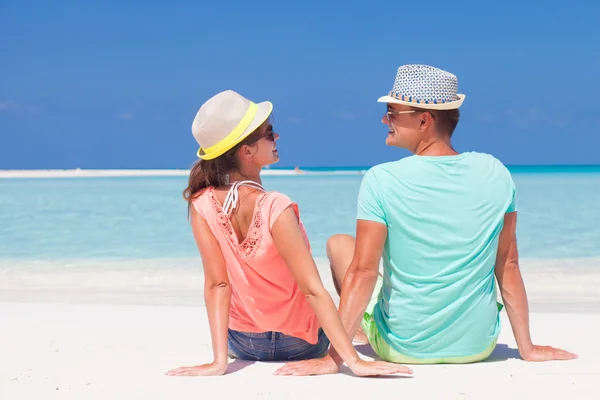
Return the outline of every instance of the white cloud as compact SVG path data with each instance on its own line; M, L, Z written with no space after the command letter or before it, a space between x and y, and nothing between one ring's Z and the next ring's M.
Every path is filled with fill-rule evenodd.
M123 120L133 120L134 118L134 114L131 112L125 112L118 114L117 118Z
M302 118L295 116L288 118L288 122L293 123L291 124L296 124L302 122Z
M358 117L354 114L350 112L341 112L343 113L339 114L339 118L346 120L353 120L357 118Z
M0 101L0 112L9 113L19 115L28 115L35 114L40 110L36 107L31 105L20 103L10 100L6 100L4 101Z
M17 104L13 101L1 101L0 104L0 111L2 112L6 112L15 111L17 107Z
M483 111L485 112L478 113L476 116L477 118L480 122L489 123L497 121L497 117L498 116L493 113L488 111Z
M518 128L523 129L532 128L538 125L538 122L542 119L538 109L532 107L525 110L516 111L512 110L507 110L507 115L509 118Z

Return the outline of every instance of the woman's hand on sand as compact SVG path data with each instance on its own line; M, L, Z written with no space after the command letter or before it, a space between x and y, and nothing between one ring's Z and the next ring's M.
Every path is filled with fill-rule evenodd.
M334 374L339 372L339 367L329 355L322 358L308 360L289 363L274 372L274 375L291 375L296 376L317 375ZM405 374L412 374L412 370L405 366L397 364L379 361L368 362L368 361L360 360L350 367L354 375L361 376L393 375L398 373Z
M372 376L383 375L406 374L413 374L413 370L403 365L388 362L380 361L371 361L359 360L356 364L349 366L353 373L358 376Z
M330 355L326 355L325 357L307 360L292 362L286 364L274 372L274 375L290 375L297 376L318 375L335 374L339 372L339 367Z
M577 355L561 349L550 347L552 346L543 346L533 345L531 350L525 352L521 352L522 358L526 361L530 361L534 362L556 360L570 360L578 358Z
M228 363L223 364L225 365L214 362L213 363L200 365L196 366L186 367L182 367L171 370L165 373L165 375L174 376L212 376L221 375L225 374Z

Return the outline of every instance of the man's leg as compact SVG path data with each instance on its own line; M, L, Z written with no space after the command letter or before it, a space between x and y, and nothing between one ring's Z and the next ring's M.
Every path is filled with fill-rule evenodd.
M326 251L330 264L334 285L338 295L341 295L341 290L344 278L353 258L355 243L355 239L353 236L342 234L337 234L328 239L326 246ZM368 339L360 327L353 341L361 343L368 343Z
M341 234L331 236L326 244L326 251L330 264L334 284L338 295L341 295L341 289L345 275L349 267L353 257L355 244L355 238L349 235Z

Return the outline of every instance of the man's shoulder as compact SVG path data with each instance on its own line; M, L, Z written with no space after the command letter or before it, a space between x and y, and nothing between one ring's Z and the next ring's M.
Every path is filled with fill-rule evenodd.
M469 152L471 161L472 160L485 162L489 162L498 163L502 165L503 165L501 161L493 155L488 153L480 152Z
M369 183L374 182L384 189L390 185L394 185L406 180L410 181L414 179L414 176L422 174L423 170L423 165L417 156L412 155L398 160L382 163L371 167L366 173L363 179Z
M399 161L395 161L378 164L373 166L367 170L363 177L363 182L371 184L376 183L379 187L392 177L397 179L400 171L399 164L402 160L397 160Z
M393 161L379 164L372 167L365 174L367 179L385 179L386 176L393 176L397 179L402 179L402 177L410 177L417 173L426 173L427 169L423 167L425 162L415 155ZM491 154L479 152L469 152L462 155L466 156L461 158L460 162L471 164L472 168L483 173L486 171L495 170L501 174L510 175L508 168L497 158Z
M374 166L369 169L366 173L376 174L387 173L392 172L392 173L400 171L404 168L407 168L414 164L416 160L416 156L410 156L398 160L382 163Z
M485 153L475 152L471 152L471 157L469 158L471 162L477 163L483 166L488 166L488 168L498 169L499 171L510 174L508 169L503 162L491 154Z

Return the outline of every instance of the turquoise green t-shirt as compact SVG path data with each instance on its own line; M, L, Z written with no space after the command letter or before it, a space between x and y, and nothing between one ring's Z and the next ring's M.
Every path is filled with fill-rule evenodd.
M453 156L413 156L373 167L364 176L358 198L358 219L378 222L387 225L388 234L383 253L384 276L380 299L374 309L373 316L380 334L397 351L408 356L418 358L461 357L481 353L499 336L500 322L496 299L494 271L499 236L505 214L516 210L514 184L509 172L501 162L487 154L468 152Z

